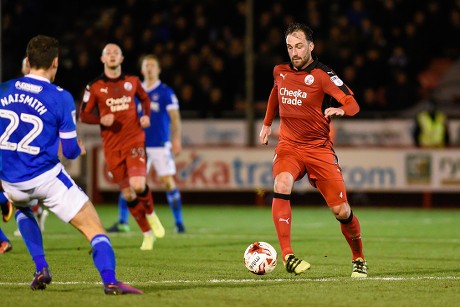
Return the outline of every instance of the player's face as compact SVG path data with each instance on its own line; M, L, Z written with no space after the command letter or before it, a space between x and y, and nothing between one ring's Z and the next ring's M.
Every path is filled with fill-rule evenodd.
M115 69L119 67L121 64L124 58L121 51L120 47L114 44L108 44L104 49L102 53L101 60L104 64L107 67L111 69Z
M297 31L288 35L286 39L287 49L291 62L296 69L302 69L306 67L312 60L311 56L311 52L314 46L312 42L309 42L306 38L305 34L301 31Z
M159 62L154 59L148 58L143 60L141 69L142 75L143 75L145 79L158 79L160 72Z

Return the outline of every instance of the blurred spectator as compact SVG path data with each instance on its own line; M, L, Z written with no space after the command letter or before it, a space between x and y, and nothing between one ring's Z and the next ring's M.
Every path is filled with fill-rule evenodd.
M386 102L381 99L380 98L379 91L378 91L371 87L364 87L362 93L362 101L359 101L361 109L364 111L378 111L380 112L388 109Z
M364 5L362 0L352 0L351 7L348 9L346 14L348 19L352 25L357 26L361 25L364 19L368 18L368 13Z
M181 105L181 109L187 111L194 110L195 108L194 103L198 100L194 91L194 87L190 84L187 83L180 87L180 92L178 93L182 98Z
M21 61L29 37L40 33L57 36L61 42L63 52L60 56L60 72L56 78L56 83L69 89L76 99L82 94L79 80L86 80L86 76L96 74L93 63L99 63L99 52L107 42L120 43L126 55L125 71L138 71L136 62L130 61L150 52L158 54L165 73L162 79L176 88L182 102L181 92L189 93L190 89L181 91L181 87L193 86L194 100L203 89L199 81L201 75L209 75L212 80L212 88L220 88L226 110L235 110L245 98L246 84L245 38L247 6L245 0L219 1L192 1L132 0L112 1L2 0L2 79L8 79L17 75L17 63ZM396 85L393 70L396 66L405 72L407 80L416 80L437 57L446 57L452 60L460 59L460 39L442 40L440 33L448 32L451 38L460 37L460 0L437 1L429 0L419 2L395 0L368 1L360 0L305 1L294 10L288 9L288 2L277 0L272 1L258 1L254 8L254 35L252 45L254 52L254 92L256 101L266 101L265 93L271 85L264 76L273 69L273 64L289 60L281 58L284 53L282 28L292 21L302 21L313 27L316 41L315 54L319 55L325 64L334 68L339 75L350 74L351 68L343 64L353 62L355 79L359 83L366 83L367 93L360 93L355 90L357 96L378 97L368 100L370 109L377 107L382 111L392 102L382 101L382 90ZM189 108L195 110L194 114L209 115L202 111L202 100L190 101ZM437 48L429 48L425 45L429 41ZM423 73L421 85L426 84ZM49 20L38 24L36 20ZM27 24L39 25L30 28Z
M403 110L413 106L419 101L418 92L418 84L408 77L407 73L401 69L394 69L391 76L390 80L388 81L384 91L385 99L387 103L388 110L394 111L395 110Z
M397 68L401 68L403 69L408 67L409 65L409 59L406 54L405 49L401 46L398 45L393 48L392 53L389 58L388 63L391 67Z

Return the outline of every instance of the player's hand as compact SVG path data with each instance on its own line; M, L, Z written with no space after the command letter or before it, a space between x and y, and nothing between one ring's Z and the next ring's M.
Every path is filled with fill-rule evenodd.
M174 138L172 141L172 147L171 149L174 156L176 156L182 151L182 147L180 138Z
M86 155L86 148L82 140L78 138L77 141L79 146L81 150L80 156L81 155Z
M345 113L343 109L339 108L329 107L331 108L327 108L324 113L326 118L331 117L340 117L344 116L344 112Z
M140 119L140 124L142 128L146 128L150 127L150 117L146 115L143 115Z
M113 125L115 116L113 115L115 114L110 113L105 115L100 118L100 124L104 126L109 127Z
M266 145L268 144L268 138L271 133L271 128L272 127L263 125L263 126L259 134L259 139L261 144Z

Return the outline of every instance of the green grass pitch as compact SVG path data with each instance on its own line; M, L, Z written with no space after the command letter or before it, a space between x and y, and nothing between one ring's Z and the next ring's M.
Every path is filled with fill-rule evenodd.
M13 243L13 251L0 256L0 306L85 306L279 306L460 306L460 210L446 210L355 208L354 213L360 219L365 253L369 269L369 278L361 280L351 280L351 253L337 222L326 207L311 207L293 206L292 244L296 255L310 262L313 267L304 274L295 276L285 272L280 255L275 271L265 276L250 274L243 265L243 252L250 243L257 240L269 242L280 252L269 207L241 206L184 206L184 218L187 234L174 234L172 214L166 204L157 204L156 209L167 231L165 238L155 241L154 251L141 251L142 236L134 220L130 217L131 233L110 235L117 258L117 278L145 290L145 295L105 296L98 273L92 262L89 243L72 227L63 223L52 214L48 218L44 235L45 249L54 279L45 291L30 291L29 286L33 276L34 266L21 239L13 236L16 226L14 221L0 224ZM117 218L117 205L98 205L97 209L105 227L110 226Z

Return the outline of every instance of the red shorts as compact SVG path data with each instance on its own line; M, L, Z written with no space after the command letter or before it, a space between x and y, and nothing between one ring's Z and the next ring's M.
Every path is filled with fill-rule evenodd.
M280 172L288 172L293 176L295 181L302 179L306 175L311 185L319 190L329 206L335 206L347 201L346 191L341 169L338 163L338 159L330 144L323 147L312 148L283 143L279 143L275 151L275 157L273 161L273 173L274 179Z
M146 160L145 143L138 143L130 147L119 150L110 151L105 153L107 169L113 182L118 184L121 189L129 187L129 177L140 176L146 177Z

